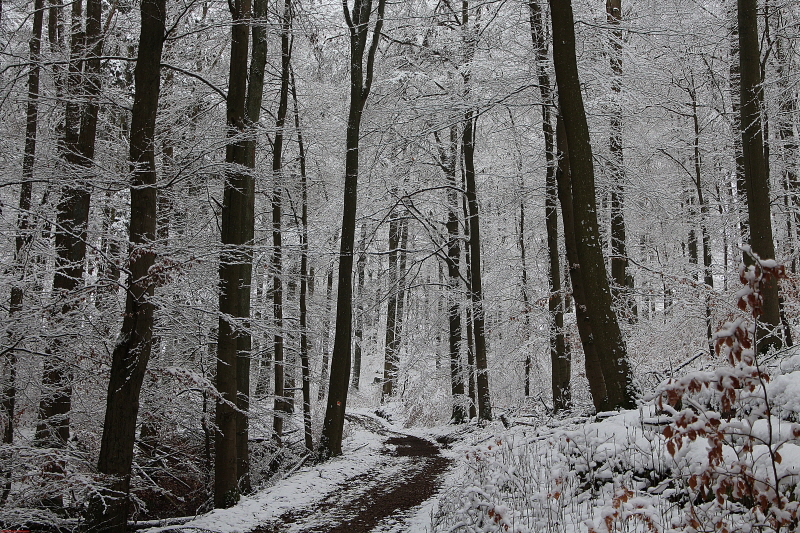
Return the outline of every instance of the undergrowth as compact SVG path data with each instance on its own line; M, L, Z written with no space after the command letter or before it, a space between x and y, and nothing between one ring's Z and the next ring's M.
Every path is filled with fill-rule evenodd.
M754 256L755 264L741 271L742 290L736 295L741 313L722 326L712 338L720 361L715 370L694 372L663 382L638 409L620 412L602 420L570 419L534 427L528 424L511 427L465 449L455 479L461 479L447 488L432 519L434 532L507 533L557 533L710 532L775 533L797 531L800 502L800 370L800 356L789 350L769 355L769 368L756 352L758 324L762 304L761 287L782 277L784 269L773 261L763 261Z

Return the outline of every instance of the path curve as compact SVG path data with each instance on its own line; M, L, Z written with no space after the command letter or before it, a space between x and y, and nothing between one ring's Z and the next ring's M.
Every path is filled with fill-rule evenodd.
M393 525L401 526L410 511L435 495L443 475L452 461L441 455L437 446L429 441L415 436L388 431L375 420L360 416L347 418L385 436L382 453L385 458L372 471L348 479L321 500L310 506L285 512L279 518L250 532L253 533L368 533L378 529L385 532L394 531Z

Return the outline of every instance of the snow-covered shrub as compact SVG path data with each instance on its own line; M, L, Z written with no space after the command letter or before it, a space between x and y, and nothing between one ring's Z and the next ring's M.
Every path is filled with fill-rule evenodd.
M635 532L689 533L700 532L787 532L799 530L800 497L800 413L800 354L786 358L769 369L760 363L754 348L761 300L760 288L768 279L782 276L782 268L773 261L756 260L756 265L741 272L745 288L738 293L740 309L750 313L729 320L714 336L715 347L727 363L715 370L694 373L662 383L651 400L636 411L625 411L595 420L574 418L563 421L539 419L487 438L465 449L456 477L463 480L446 489L433 524L434 531L461 532L496 532L511 531L612 533Z
M682 514L673 526L687 532L713 530L722 532L743 531L793 531L798 525L800 457L800 426L792 422L798 401L792 393L800 373L778 376L774 384L770 386L770 376L759 362L756 346L757 322L763 302L762 285L783 276L783 267L772 261L762 261L755 257L755 264L741 271L741 280L745 287L738 294L738 305L743 312L749 308L749 317L741 316L725 324L714 336L715 349L730 365L711 372L698 372L664 384L656 402L673 419L663 432L668 450L685 489L681 499Z

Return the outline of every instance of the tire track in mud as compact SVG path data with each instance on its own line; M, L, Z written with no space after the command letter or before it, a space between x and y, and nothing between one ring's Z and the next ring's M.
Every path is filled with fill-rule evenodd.
M320 501L309 507L285 512L277 519L254 530L249 533L368 533L384 523L391 531L391 526L385 523L394 521L402 523L406 512L431 498L437 491L441 477L450 465L451 460L441 455L437 446L431 442L421 438L388 431L376 421L365 417L347 417L352 422L356 422L370 430L388 437L384 442L383 454L387 457L373 471L350 478Z

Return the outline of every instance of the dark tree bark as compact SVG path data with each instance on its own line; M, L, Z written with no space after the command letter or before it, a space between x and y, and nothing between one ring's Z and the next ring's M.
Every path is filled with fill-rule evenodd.
M56 214L55 237L56 261L52 292L61 300L61 319L66 318L74 308L74 293L82 286L86 251L86 240L90 200L89 170L93 164L100 87L99 70L103 44L101 32L102 7L100 0L86 0L85 31L82 25L82 0L72 3L72 37L67 84L67 97L65 117L64 155L71 178L63 187ZM62 351L68 349L62 340L53 342L47 350L56 357L45 358L43 372L43 387L46 392L40 402L36 438L37 445L61 448L69 438L69 416L72 392L70 370Z
M469 419L476 418L478 413L477 408L478 403L477 398L475 347L473 329L474 324L471 300L465 306L465 313L464 322L466 326L467 377L468 393L470 401L469 410ZM463 231L464 256L465 274L465 282L467 295L471 294L471 258L470 249L471 243L468 220L469 220L469 211L466 196L462 194L462 208L464 220ZM462 170L462 192L464 189L465 177Z
M367 63L364 67L364 56L369 38L369 23L372 11L372 0L355 0L351 13L345 1L343 9L350 36L350 101L346 139L345 178L338 284L336 329L332 359L329 392L320 445L319 456L322 460L341 454L341 445L350 373L352 332L352 275L357 203L357 192L360 126L364 107L372 85L375 59L383 23L385 0L378 0L376 20L372 33L372 38L367 55Z
M33 172L36 154L41 49L44 6L44 0L35 0L34 5L32 34L29 43L29 56L31 64L28 79L25 140L19 201L13 265L15 281L11 288L8 312L9 325L8 330L8 347L0 355L2 374L2 401L0 405L0 419L3 423L2 434L2 443L11 446L14 438L14 419L16 415L16 370L17 364L16 345L24 340L24 334L16 326L15 321L23 310L25 270L22 260L31 241L29 212L31 207ZM0 474L6 479L0 492L0 505L4 504L8 497L11 489L11 472L4 472Z
M465 393L465 373L461 351L462 337L462 328L460 302L462 298L459 290L461 283L460 263L461 249L461 234L459 218L461 207L459 199L459 185L456 177L458 160L458 127L454 125L449 128L449 138L444 147L439 141L439 164L447 178L447 192L448 214L446 227L448 232L446 261L448 273L447 291L448 305L448 350L450 363L451 391L453 405L451 421L455 424L460 424L466 421L468 414Z
M399 300L402 296L399 290L399 277L403 274L399 267L399 254L401 231L401 221L396 212L389 221L388 252L389 293L387 305L387 316L385 336L384 367L384 372L382 390L382 402L388 400L395 392L397 381L399 337L397 333L398 307Z
M603 371L593 335L588 310L581 267L578 257L575 233L575 218L573 214L573 208L569 151L562 118L559 114L557 120L556 143L558 154L558 164L556 178L564 231L566 255L572 289L572 296L575 304L576 320L584 354L586 375L595 408L598 412L608 410L608 398Z
M596 214L597 209L592 151L578 74L575 47L574 19L570 0L550 0L553 34L559 36L554 40L553 53L560 105L569 153L576 248L582 277L593 338L602 367L606 388L608 405L612 408L631 407L635 404L635 397L623 339L616 316L613 311L611 295L603 257Z
M360 383L362 353L364 314L365 285L366 249L367 238L366 223L362 223L357 264L356 266L358 289L357 306L355 322L355 340L353 348L353 369L351 379L351 385L353 389L358 390Z
M622 138L622 113L623 109L621 100L622 72L622 48L623 38L620 24L622 15L621 0L606 0L607 21L611 28L609 41L610 43L611 89L613 101L610 109L609 166L612 181L611 194L611 276L613 280L612 292L616 300L627 296L622 289L633 290L633 278L627 272L628 261L626 247L626 232L624 214L624 158Z
M551 81L547 69L548 61L548 48L544 23L538 0L529 3L530 11L530 20L533 42L536 52L538 81L542 100L542 126L545 145L546 178L545 218L549 263L549 273L548 277L550 285L549 310L552 320L549 337L552 373L551 379L554 409L557 411L569 408L571 400L571 361L567 352L563 329L563 302L561 284L561 275L558 246L558 216L557 212L558 190L556 181L555 138L552 120L553 98ZM526 358L526 396L530 396L530 354Z
M741 79L740 122L744 160L744 173L747 196L748 218L750 229L750 245L753 252L763 259L775 259L775 254L770 211L770 195L761 124L761 79L757 0L738 0L739 60ZM777 280L772 280L763 287L764 304L762 314L759 321L760 329L757 333L759 352L771 347L780 348L781 340L777 333L780 322ZM752 264L752 259L746 255L745 261Z
M462 142L466 199L469 211L468 223L470 243L469 247L471 275L470 280L470 294L472 302L472 319L475 353L478 417L483 420L492 420L485 332L485 318L483 306L479 210L476 188L474 160L476 115L474 109L468 109L464 115ZM469 64L474 56L477 35L471 29L469 17L469 0L462 0L461 19L460 23L463 33L463 46L465 51L464 64ZM471 88L471 73L467 70L462 74L464 86L464 100L469 101Z
M252 256L247 247L252 241L254 214L254 183L250 173L242 169L247 157L246 133L248 129L246 113L249 38L250 0L233 0L229 5L233 19L227 104L227 133L229 140L226 150L226 162L228 166L224 187L221 233L222 247L219 269L220 284L216 387L221 396L216 407L215 472L214 505L218 508L229 507L238 501L240 492L239 481L239 448L237 444L237 432L242 425L238 423L239 387L243 372L238 371L238 364L242 357L250 356L250 335L244 331L238 321L249 318L249 296L251 280Z
M313 278L313 268L309 275L308 262L308 211L306 161L304 142L300 122L298 101L293 71L290 70L295 127L297 134L302 202L300 223L301 227L301 252L300 275L301 279L299 303L300 351L302 378L303 411L304 427L304 438L306 450L311 453L313 449L311 406L310 377L309 350L307 318L307 297L313 294L313 282L309 283Z
M326 300L325 313L323 321L322 358L322 364L319 389L318 394L318 400L321 401L326 397L327 391L330 355L330 318L332 309L333 295L333 268L329 267L326 278Z
M469 248L471 273L470 284L470 292L472 301L473 325L473 332L475 344L476 382L477 386L478 417L483 420L491 420L492 418L488 373L487 355L485 333L485 316L483 306L480 240L480 226L475 177L474 156L474 133L475 121L472 111L468 111L465 116L464 129L462 140L464 159L466 186L466 195L469 212L470 244Z
M749 230L748 217L746 213L747 205L746 183L744 173L744 158L741 131L741 88L739 31L737 15L737 0L728 0L729 38L729 88L732 106L731 122L734 156L734 168L736 188L736 201L740 239L743 244L749 241Z
M103 490L90 500L86 518L86 527L89 531L125 533L128 512L131 470L140 392L151 350L154 306L152 298L158 278L152 242L156 238L157 210L154 136L160 85L160 68L165 32L166 9L164 0L143 0L141 6L141 26L138 57L135 72L135 91L131 126L130 159L132 174L130 193L131 198L129 278L127 284L126 309L120 334L113 352L111 371L98 467L98 471L105 476Z
M283 435L284 420L291 412L291 403L286 394L287 383L284 350L283 307L282 220L283 163L282 157L285 121L288 107L290 52L289 34L290 26L289 0L286 0L282 17L281 48L282 60L279 102L276 118L276 131L273 144L273 159L272 226L273 250L271 268L273 279L273 312L275 332L274 341L274 391L275 395L274 405L275 415L273 427L274 435L280 446Z

